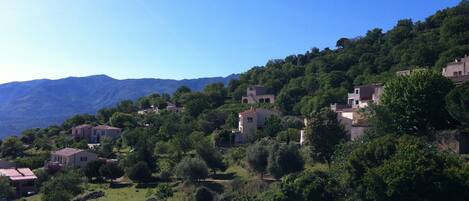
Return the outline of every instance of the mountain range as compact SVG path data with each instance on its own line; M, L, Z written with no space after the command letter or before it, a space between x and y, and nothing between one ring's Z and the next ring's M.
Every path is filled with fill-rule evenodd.
M230 80L240 78L236 73L226 77L216 77L178 80L164 79L153 79L149 78L139 79L130 79L118 80L105 75L97 75L85 77L71 77L55 80L44 79L21 82L13 82L0 85L0 138L9 135L16 135L27 128L44 127L53 124L60 124L67 118L76 114L82 114L86 113L93 114L98 110L105 107L110 107L123 100L134 100L140 97L154 93L173 93L179 86L187 86L194 91L202 90L207 84L220 82L227 84Z

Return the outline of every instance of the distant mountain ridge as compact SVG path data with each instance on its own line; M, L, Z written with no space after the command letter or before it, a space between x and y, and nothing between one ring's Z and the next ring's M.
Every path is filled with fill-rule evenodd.
M55 80L44 79L21 82L13 82L4 84L0 84L0 138L9 135L18 134L23 130L28 128L41 127L60 123L67 118L75 114L79 114L88 113L93 114L98 110L104 107L110 107L122 100L130 99L134 100L140 97L154 93L173 93L178 87L186 85L195 91L202 90L207 84L221 82L226 84L232 79L239 79L239 74L233 74L226 77L216 77L178 80L145 78L141 79L130 79L118 80L105 75L96 75L85 77L71 77Z

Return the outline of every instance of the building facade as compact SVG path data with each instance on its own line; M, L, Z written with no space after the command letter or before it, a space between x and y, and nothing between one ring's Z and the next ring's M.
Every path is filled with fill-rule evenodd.
M271 116L278 116L281 114L277 111L259 108L255 108L257 109L250 109L243 112L239 113L238 132L238 133L235 137L235 144L242 144L246 142L254 135L258 128L262 128L265 124L266 120Z
M464 58L458 59L457 59L453 62L449 63L446 67L442 69L442 75L449 78L458 85L463 83L467 81L469 81L469 56L465 54Z
M86 164L92 161L94 161L98 159L97 154L83 150L79 149L71 148L65 148L52 153L51 156L50 161L47 162L46 165L57 165L63 168L80 168L86 166Z
M8 178L10 182L10 186L14 188L16 195L16 197L33 194L37 192L36 183L37 179L38 179L36 175L28 168L9 168L7 169L0 169L0 176L4 176Z
M91 136L93 126L92 125L84 124L72 128L71 131L73 136L77 139L78 139L82 138L87 140L88 142Z
M247 92L245 97L244 95L242 98L242 103L248 104L263 103L274 103L275 101L275 95L271 94L268 93L268 89L262 86L256 85L254 86L250 86L247 88Z
M93 144L100 143L102 138L104 137L108 137L114 140L120 137L122 129L115 127L104 125L93 126L86 124L82 125L80 125L72 128L72 135L77 139L84 139L89 143Z
M331 104L331 109L337 113L337 117L346 130L350 139L353 140L357 139L362 136L369 126L367 118L363 114L360 109L368 107L369 103L379 104L381 95L384 91L384 87L380 84L369 85L359 86L355 87L353 93L348 93L348 99L347 104L343 105L337 104Z
M121 134L122 129L119 128L106 125L100 125L92 128L92 132L89 143L100 143L102 138L107 137L112 138L110 139L115 140L119 138Z

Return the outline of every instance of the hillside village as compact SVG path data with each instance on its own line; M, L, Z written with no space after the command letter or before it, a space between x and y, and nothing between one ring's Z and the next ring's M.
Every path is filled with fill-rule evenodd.
M85 168L88 164L98 160L111 164L118 164L117 159L99 157L95 152L99 149L100 144L103 139L107 139L112 141L116 141L120 139L122 134L122 128L113 127L108 125L101 125L81 124L71 128L71 136L77 141L84 140L90 150L73 148L65 148L52 152L49 160L45 161L44 165L44 169L49 172L56 172L60 170ZM355 86L352 93L348 93L346 104L339 104L335 103L331 104L330 109L337 113L337 118L342 125L347 134L347 140L360 140L369 126L367 118L363 113L363 109L367 108L369 104L379 104L381 95L385 89L382 84L367 85ZM266 104L274 104L276 95L267 93L269 89L260 85L250 86L246 89L246 96L242 97L241 103L249 105L250 109L245 110L239 113L238 130L232 130L233 137L228 144L235 146L240 146L251 141L258 130L264 127L269 118L282 116L281 112L275 109L266 109L261 107L257 107L259 103ZM2 160L0 164L0 174L9 178L10 183L15 190L16 198L33 193L37 193L36 183L38 178L30 168L24 167L15 167L14 163ZM442 75L452 80L455 84L460 85L469 80L469 57L466 55L465 57L448 64L443 70ZM446 147L459 154L469 154L468 136L461 136L458 138L453 138L454 141L443 141L442 147ZM159 114L165 112L177 113L185 111L171 102L165 102L167 106L161 109L152 105L148 108L137 111L137 115ZM406 70L396 72L396 76L410 76L415 70ZM304 129L306 125L300 131L300 140L296 143L303 144L306 138ZM296 117L295 121L304 122L302 117ZM307 118L303 119L307 125ZM150 126L147 123L143 126Z
M469 4L463 2L456 7L440 11L425 22L399 21L396 27L385 33L375 29L368 32L365 37L353 40L342 38L337 43L337 49L312 50L302 55L293 55L281 60L271 60L263 67L255 67L227 85L219 83L207 85L203 91L195 92L183 86L173 94L152 94L134 101L126 100L111 108L103 108L94 115L79 114L68 119L62 125L26 130L20 136L5 138L0 145L0 189L0 200L24 199L29 200L227 200L435 200L469 200L469 186L469 129L469 71L468 26L462 32L463 38L458 41L444 31L461 18L468 19ZM413 52L414 47L405 44L422 45L420 37L427 37L434 30L448 45L434 51L437 58L408 59L407 53ZM402 57L388 58L389 54L367 49L382 48L382 52L405 52ZM353 54L361 55L358 61Z

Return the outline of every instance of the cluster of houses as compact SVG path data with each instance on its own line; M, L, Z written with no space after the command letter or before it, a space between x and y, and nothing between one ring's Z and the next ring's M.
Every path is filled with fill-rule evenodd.
M94 126L88 124L84 124L72 128L71 130L72 134L75 139L85 139L88 143L92 144L96 144L100 143L102 138L104 137L108 137L114 140L120 137L122 130L121 128L114 127L106 125L102 125Z
M362 114L360 109L368 107L369 103L379 104L381 96L385 89L382 84L373 84L369 85L356 86L352 93L348 93L348 98L346 104L331 104L331 109L337 113L337 117L344 126L348 134L349 139L353 140L357 139L364 134L369 125L366 117ZM258 129L264 127L267 119L272 116L281 116L280 112L272 109L256 108L253 108L239 113L238 129L232 132L235 134L235 144L241 144L245 143L256 133ZM35 184L38 178L29 168L16 168L14 164L7 161L0 160L0 176L4 176L8 178L12 187L14 187L17 196L25 195L37 192ZM72 148L65 148L60 150L53 152L49 160L45 162L45 168L80 168L92 161L99 160L97 154L84 150ZM112 139L116 139L120 137L122 129L106 125L93 126L88 124L84 124L71 128L72 136L78 139L84 139L91 144L95 144L100 143L103 137L108 137ZM449 78L457 84L469 81L469 58L466 54L464 58L458 59L448 64L442 71L442 75ZM275 102L275 95L269 93L266 87L256 85L247 87L246 96L243 96L241 102L244 104L253 104L260 103L271 104ZM464 136L459 139L449 138L444 143L451 149L459 153L469 152L469 136ZM165 109L172 112L180 112L182 109L171 103L168 103ZM151 106L151 109L143 110L138 112L139 114L154 113L159 113L159 109ZM409 75L415 70L405 70L396 72L397 75L404 76ZM304 130L301 130L300 145L305 141ZM303 125L307 126L307 120L305 117Z
M153 105L149 106L151 107L146 109L140 110L137 113L141 115L153 113L158 114L162 111L165 110L170 112L174 112L176 113L184 111L184 107L179 107L175 104L170 102L166 102L166 107L162 109L160 109L157 107Z
M367 107L370 103L379 104L381 96L385 90L383 84L377 84L364 85L354 87L353 92L348 94L348 98L345 104L331 104L330 108L338 114L337 117L345 129L350 140L355 140L361 137L370 126L366 117L360 110ZM279 111L259 108L253 108L239 113L239 117L238 130L234 131L235 135L235 144L244 144L258 129L263 127L267 118L273 115L277 116L281 115ZM469 80L469 56L465 55L464 58L458 59L448 64L442 71L442 75L449 78L457 85L461 84ZM267 93L269 90L262 86L256 85L247 88L246 96L242 96L242 103L248 104L265 103L274 103L275 99L275 95ZM458 147L452 149L461 154L465 150L469 151L469 147L463 144L469 145L469 137L459 139L457 144L452 147ZM397 75L402 76L409 75L417 70L410 69L396 72ZM305 130L300 130L300 145L305 141ZM307 126L307 120L305 117L303 125ZM460 143L467 141L468 143Z
M380 104L380 98L384 91L383 85L379 84L371 84L373 85L356 86L353 92L348 94L348 99L346 104L331 104L331 110L337 112L339 120L344 126L351 140L354 140L362 136L369 126L367 118L361 113L360 109L367 107L369 103ZM457 86L469 80L469 56L465 55L464 58L457 59L453 62L449 63L446 67L442 69L442 75L452 80ZM461 135L456 139L453 137L447 137L450 139L443 139L442 144L448 148L458 153L469 153L469 136ZM420 69L410 69L396 72L397 76L407 76Z
M33 194L37 192L36 181L37 183L38 178L31 169L27 168L17 168L15 164L4 160L0 160L0 176L6 177L9 179L11 187L13 187L15 191L16 197ZM83 150L79 149L69 148L65 148L60 150L53 152L49 160L45 162L44 168L55 168L59 169L64 168L80 168L86 166L86 164L90 162L98 159L97 154Z

